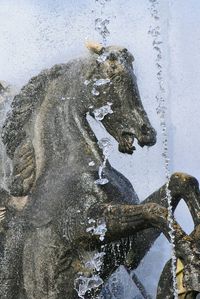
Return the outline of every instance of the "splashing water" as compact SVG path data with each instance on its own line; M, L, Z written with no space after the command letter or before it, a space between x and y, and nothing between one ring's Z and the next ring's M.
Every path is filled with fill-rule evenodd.
M88 164L90 167L95 166L95 162L94 161L90 161Z
M76 290L78 294L79 298L80 298L84 299L87 292L92 290L93 289L97 288L104 283L98 272L101 270L101 267L103 263L103 259L105 254L105 252L101 251L103 252L93 252L89 254L89 259L87 259L85 263L84 262L86 268L88 269L88 273L92 273L86 276L81 273L79 277L75 279L74 287ZM103 241L107 230L105 220L103 219L93 220L95 219L88 219L88 225L92 225L85 230L93 235L97 235L101 241ZM101 247L104 248L104 245Z
M103 139L99 140L98 144L101 150L102 149L103 151L104 159L102 164L100 165L98 173L99 177L99 179L94 182L98 185L103 185L109 182L107 178L103 178L102 175L103 175L103 171L106 165L106 162L110 154L110 153L113 149L113 147L110 139L108 138L101 138Z
M105 105L99 108L94 110L93 112L95 119L100 121L104 119L104 117L108 114L112 114L113 112L113 110L111 108L112 103L108 102L107 101L107 105Z
M95 87L93 87L92 92L92 93L94 96L98 96L100 93L98 90L97 91Z
M84 299L86 292L98 287L104 283L99 274L94 273L91 277L81 276L75 280L75 289L77 290L79 297ZM104 159L102 165L100 165L98 173L99 179L94 182L98 185L103 185L109 182L107 178L103 178L103 169L105 168L107 159L108 159L110 151L113 147L109 138L102 138L98 143L99 147L103 150ZM95 29L102 37L103 43L106 44L107 38L110 33L107 26L108 26L110 22L109 19L102 17L106 1L107 2L111 0L96 0L101 6L101 17L95 19ZM103 219L99 219L96 221L93 219L89 219L88 222L91 226L86 229L86 231L99 236L100 241L103 241L107 230L105 220ZM99 252L94 254L94 256L88 260L85 264L86 268L99 272L103 262L104 252ZM97 109L94 109L93 113L96 120L99 121L103 120L107 114L112 114L113 112L111 108L112 103L107 102L107 104ZM111 85L110 79L95 79L93 85L92 92L93 96L99 96L100 92L98 91L97 87L110 83ZM104 53L98 56L98 64L103 62L108 58ZM92 82L87 80L83 83L87 86ZM94 163L90 162L90 167Z
M103 284L103 280L96 274L94 274L90 277L88 277L81 275L77 278L75 280L74 287L78 294L79 298L80 298L84 299L87 292L92 290L93 289L97 288L101 285Z
M152 36L153 40L152 44L156 55L157 81L158 79L158 92L156 96L157 102L158 104L157 109L157 113L160 118L160 124L162 132L162 138L163 152L162 156L164 161L165 171L165 175L167 180L166 189L166 199L168 203L168 220L170 231L169 231L171 247L172 255L172 267L173 283L174 299L178 299L178 295L176 275L176 256L174 240L174 236L175 232L173 226L173 217L171 201L172 201L171 193L168 187L170 178L169 162L168 145L168 141L166 121L166 90L164 84L164 79L162 63L162 49L160 45L162 45L161 33L161 29L159 23L160 18L159 13L159 0L149 0L150 4L150 12L152 17L154 21L154 25L150 27L148 33Z
M88 223L93 225L87 228L86 231L87 232L89 232L93 234L91 235L95 235L99 236L99 238L102 242L104 239L105 235L107 231L106 224L104 219L98 219L97 221L93 219L89 219Z
M89 259L85 262L85 266L89 271L89 273L92 269L92 274L88 277L81 274L80 275L76 280L75 278L75 288L80 298L86 298L84 297L87 292L99 287L99 286L103 284L103 281L100 276L98 272L99 272L103 263L103 259L105 254L104 252L93 252L88 255L90 255Z
M90 257L92 258L88 260L85 264L85 265L88 269L97 270L95 271L100 271L103 261L103 258L105 254L105 252L98 252L93 255L95 256Z
M112 81L108 78L104 79L99 79L95 81L94 85L97 86L101 86L109 83Z
M95 88L109 83L111 84L111 83L110 79L94 79L93 87L91 93L93 94L91 95L97 96L101 93ZM86 79L84 83L86 86L92 81L87 80Z
M92 82L89 80L85 80L84 82L84 86L85 84L86 86L90 84L88 83Z
M106 53L101 53L103 54L99 55L96 61L99 63L101 63L105 62L108 56Z

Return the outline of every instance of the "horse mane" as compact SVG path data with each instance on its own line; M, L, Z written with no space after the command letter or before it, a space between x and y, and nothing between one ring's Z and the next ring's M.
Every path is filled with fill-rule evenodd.
M10 194L14 196L24 196L28 194L34 184L36 176L36 160L34 147L31 138L27 135L26 126L36 109L40 108L44 100L46 91L50 83L64 73L68 64L60 64L52 67L51 69L42 71L40 74L34 77L22 88L20 93L15 96L11 105L11 110L8 114L2 129L2 140L6 148L6 152L13 163L13 170L9 188L10 190Z

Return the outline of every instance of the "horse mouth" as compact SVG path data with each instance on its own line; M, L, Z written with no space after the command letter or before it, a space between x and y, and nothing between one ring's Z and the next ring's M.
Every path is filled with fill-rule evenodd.
M126 132L122 132L122 136L121 134L119 145L118 148L121 153L133 154L133 153L136 149L134 145L133 146L134 140L134 135L132 133Z

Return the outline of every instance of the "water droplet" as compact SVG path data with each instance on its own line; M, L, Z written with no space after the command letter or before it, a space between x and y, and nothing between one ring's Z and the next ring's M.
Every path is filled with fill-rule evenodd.
M103 150L104 159L102 164L99 167L98 176L99 174L99 180L98 178L95 182L95 184L100 185L104 185L108 183L110 181L106 178L102 177L103 173L103 169L105 168L106 164L106 162L110 154L113 149L113 146L110 139L108 138L102 138L102 139L98 141L99 148Z
M105 178L100 178L102 179L97 179L95 182L95 184L100 185L104 185L108 183L109 181L109 180Z
M113 112L113 110L111 108L112 103L109 103L108 101L107 105L101 107L97 109L96 109L93 111L95 119L100 121L104 119L104 117L108 114L112 114Z
M103 38L104 41L110 33L108 29L107 25L109 25L110 21L108 19L104 19L104 20L100 18L96 18L98 19L95 19L95 29Z
M92 94L95 96L97 96L101 93L99 91L94 88L92 90Z
M90 80L85 80L84 82L84 86L85 84L87 86L90 82Z
M106 137L107 138L103 138L98 141L98 144L99 148L103 150L104 157L105 155L108 158L109 155L113 148L113 147L112 143L110 139Z
M96 86L100 86L110 83L110 79L100 79L96 80L97 81L93 84Z
M99 55L97 59L97 62L101 63L105 62L108 56L106 56L108 55L104 53L100 55Z
M103 280L99 277L101 276L95 274L90 277L86 277L82 275L75 279L75 284L74 286L77 292L79 297L83 299L85 298L85 295L87 291L94 289L98 287L103 284Z
M93 165L94 167L95 163L96 162L92 161L91 162L90 161L88 165L92 167Z
M172 200L170 191L168 187L170 176L169 165L168 142L167 136L166 115L166 93L163 75L162 56L162 49L160 46L162 43L160 26L151 26L148 33L152 36L153 40L152 43L156 56L155 63L157 70L158 91L156 97L158 105L156 111L160 118L160 124L162 135L162 139L163 151L162 156L164 161L164 165L165 175L167 180L166 189L166 200L168 203L168 223L170 231L169 231L171 247L172 257L172 268L173 284L174 298L178 299L177 285L176 276L176 260L174 238L175 230L174 232L173 221L174 223L171 204L171 200ZM157 0L148 0L151 4L150 8L150 12L152 17L157 23L160 18L159 13L159 4Z
M86 231L87 232L89 232L93 234L94 235L100 236L99 237L99 238L102 242L104 239L105 235L107 231L106 224L104 220L103 219L99 219L97 225L95 219L94 222L91 222L88 221L89 224L93 223L93 225L92 226L87 228ZM93 219L91 220L93 221Z
M89 224L97 222L93 219L91 217L88 221Z
M92 269L98 271L100 271L103 261L103 258L105 254L104 252L98 252L94 254L95 255L91 257L91 259L86 262L85 265L88 269Z

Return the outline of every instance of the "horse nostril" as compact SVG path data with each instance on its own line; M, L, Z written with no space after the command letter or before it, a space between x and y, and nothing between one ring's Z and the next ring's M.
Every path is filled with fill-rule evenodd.
M145 124L144 123L141 127L141 134L140 143L141 147L143 145L148 145L150 146L155 144L156 142L156 131L151 127Z
M142 134L147 135L148 135L148 134L150 130L150 129L147 125L143 124L141 128L141 130Z

